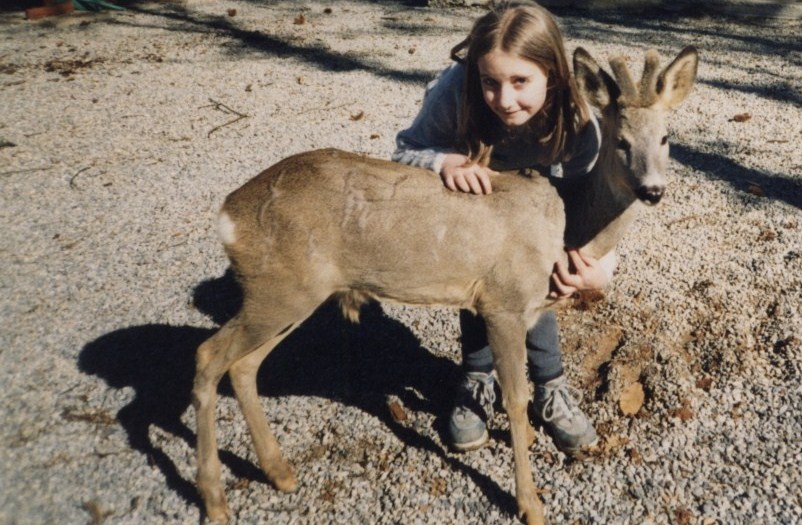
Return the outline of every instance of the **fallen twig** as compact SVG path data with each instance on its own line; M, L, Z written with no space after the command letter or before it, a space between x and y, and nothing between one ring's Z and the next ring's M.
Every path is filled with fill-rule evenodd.
M43 171L51 168L52 166L39 167L37 168L32 168L17 170L8 171L0 173L0 176L5 176L24 173L34 172L39 171Z
M91 168L89 167L84 167L74 174L71 178L69 182L69 185L71 189L76 190L78 189L77 185L75 182L76 178L82 173L87 170Z
M212 133L222 128L233 124L245 118L249 118L250 116L239 112L220 102L214 100L210 98L209 101L213 104L201 107L212 107L216 110L229 114L237 115L237 117L225 123L215 127L207 133L207 138L211 136Z

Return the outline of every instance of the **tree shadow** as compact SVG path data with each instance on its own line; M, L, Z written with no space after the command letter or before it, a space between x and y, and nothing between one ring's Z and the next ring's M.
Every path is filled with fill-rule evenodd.
M239 44L239 52L256 52L281 57L292 57L325 71L347 72L352 71L365 71L394 81L419 85L423 85L434 77L435 72L421 69L396 69L388 67L382 63L367 56L348 53L338 53L312 39L308 44L272 35L265 31L244 29L238 26L231 17L189 11L178 6L160 6L157 10L146 6L132 5L127 8L135 12L163 18L176 22L174 26L165 29L180 32L212 33L232 39ZM110 20L109 23L148 28L147 24L125 20ZM421 27L411 30L402 25L397 30L413 35L425 31ZM431 31L437 31L436 26L432 26Z
M743 93L753 94L765 99L774 100L780 102L785 102L798 107L802 108L802 92L797 92L788 80L779 80L775 83L770 84L753 82L748 84L742 84L737 82L720 80L703 80L699 82L720 90L730 92L735 91L739 91Z
M710 178L726 181L734 188L743 192L747 195L754 191L754 186L758 187L762 198L768 198L784 202L798 208L802 209L802 181L778 174L774 174L743 166L724 155L701 151L683 144L672 144L670 151L671 157L681 163L704 174Z
M777 36L762 36L754 34L753 28L756 22L740 18L727 17L720 14L715 15L712 27L689 26L682 21L683 18L699 18L706 20L710 18L710 12L697 8L669 12L658 9L645 9L640 11L636 17L632 11L587 10L552 8L550 10L563 20L570 37L624 44L651 44L655 43L654 34L661 35L657 41L666 42L673 46L678 46L677 41L685 40L694 41L703 36L714 37L728 44L733 51L746 52L754 54L778 53L787 55L789 52L802 50L802 42L797 38L781 38ZM601 26L587 26L588 21L595 22ZM726 24L726 30L716 26ZM636 31L621 31L622 28Z
M458 365L449 359L436 356L425 349L405 325L385 315L378 302L363 307L361 324L355 325L343 319L338 305L331 301L324 304L268 356L257 378L260 396L317 396L355 407L385 424L405 446L417 448L436 455L452 468L465 472L493 504L511 514L516 510L515 499L491 478L448 453L443 447L445 427L442 415L450 409L455 386L460 374ZM78 357L81 372L98 376L114 389L130 387L136 392L134 400L118 412L117 419L127 433L130 446L144 455L165 475L167 486L190 504L203 507L193 482L183 477L169 454L148 437L151 424L195 447L195 433L180 420L190 406L196 348L215 331L196 327L152 324L122 329L103 336L85 346ZM194 290L194 305L217 323L223 323L237 312L242 301L242 293L229 269L222 277L201 282ZM409 411L430 413L436 416L434 429L441 442L393 419L387 405L388 396L397 396ZM220 458L236 477L267 483L266 477L251 461L221 449ZM233 396L230 384L224 379L218 389L222 396Z

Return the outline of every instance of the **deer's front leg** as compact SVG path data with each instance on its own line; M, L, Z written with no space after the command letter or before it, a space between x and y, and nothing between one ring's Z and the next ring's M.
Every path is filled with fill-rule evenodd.
M520 517L524 517L528 525L545 525L544 506L538 497L536 488L533 482L528 450L534 432L528 420L527 411L529 392L526 376L526 353L525 344L526 324L519 316L511 314L485 316L488 337L491 347L502 393L503 404L510 420L512 446L514 457L516 488L516 498Z

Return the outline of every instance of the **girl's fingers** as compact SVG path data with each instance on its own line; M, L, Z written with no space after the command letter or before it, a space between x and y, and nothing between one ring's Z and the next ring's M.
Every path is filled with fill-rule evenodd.
M560 285L562 288L571 289L571 293L581 286L584 280L578 275L570 273L567 267L561 260L556 263L556 268L553 277L556 283Z
M454 182L454 177L452 176L443 174L441 177L443 181L445 186L450 190L453 191L457 191L457 188Z
M465 178L467 182L470 187L472 193L477 194L482 194L483 192L482 186L477 178L476 173L470 172L466 174Z
M487 194L492 193L492 188L490 180L490 170L484 169L480 169L477 173L477 178L481 186L482 193Z
M556 290L553 296L558 297L566 297L571 295L578 290L575 287L565 284L559 277L557 273L553 273L552 276L552 281Z
M466 193L471 192L471 188L469 184L465 179L465 175L460 175L454 178L457 186L461 191L466 192Z
M569 250L568 253L572 263L577 272L581 274L589 265L587 260L583 257L579 250Z

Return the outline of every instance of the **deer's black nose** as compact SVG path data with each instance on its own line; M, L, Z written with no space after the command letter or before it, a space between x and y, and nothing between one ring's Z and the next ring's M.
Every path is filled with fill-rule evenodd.
M636 190L636 194L639 199L644 202L651 205L657 204L661 199L663 195L664 191L664 186L641 186Z

